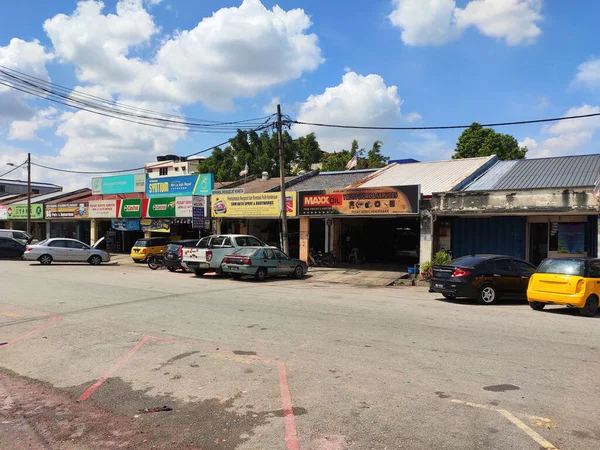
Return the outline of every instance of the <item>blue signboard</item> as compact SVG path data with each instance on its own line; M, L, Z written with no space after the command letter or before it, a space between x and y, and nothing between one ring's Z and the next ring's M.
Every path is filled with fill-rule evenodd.
M140 219L121 218L119 219L113 219L111 224L113 229L120 231L136 231L140 230Z
M173 196L210 195L214 185L214 179L213 174L201 174L199 175L191 175L170 177L148 178L146 186L146 194L147 198L158 197Z
M93 195L106 194L113 194L134 193L136 192L143 193L145 189L146 174L142 173L143 174L133 174L103 177L92 178L92 191Z

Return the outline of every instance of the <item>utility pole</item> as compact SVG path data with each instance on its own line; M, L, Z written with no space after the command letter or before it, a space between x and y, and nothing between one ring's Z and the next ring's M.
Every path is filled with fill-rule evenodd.
M286 202L285 177L285 164L283 140L282 129L282 118L280 105L278 103L277 108L277 129L279 153L280 177L281 205L282 235L283 252L289 255L288 228Z
M28 152L27 163L27 177L28 175L27 182L27 233L32 234L30 225L31 223L31 156Z

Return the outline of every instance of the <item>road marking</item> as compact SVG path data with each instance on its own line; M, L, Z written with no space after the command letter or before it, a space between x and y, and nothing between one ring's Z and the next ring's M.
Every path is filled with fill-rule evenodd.
M541 436L513 414L506 410L493 408L487 405L479 404L456 399L451 399L450 402L474 408L483 409L498 412L524 432L529 436L545 450L558 450L558 448ZM550 423L551 419L534 416L523 414L518 415L543 422Z
M0 316L4 316L14 318L19 318L22 316L20 315L15 313L5 312L0 312Z
M8 348L10 346L20 341L28 338L34 334L39 332L49 327L62 320L62 317L52 315L47 313L35 311L9 305L0 305L3 308L27 312L44 317L52 319L40 326L20 336L0 345L0 349ZM4 312L0 314L1 315L6 315L10 317L21 317L15 313Z

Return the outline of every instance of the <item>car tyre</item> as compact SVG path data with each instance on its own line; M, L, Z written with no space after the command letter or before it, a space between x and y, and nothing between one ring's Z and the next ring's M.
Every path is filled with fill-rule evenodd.
M489 305L494 303L498 298L498 293L496 288L492 285L488 284L481 287L478 292L477 299L477 303L484 305Z
M529 306L534 310L537 311L541 311L545 308L546 304L541 302L529 302Z
M41 256L38 259L41 265L49 265L52 263L53 259L51 255L45 254Z
M89 264L94 265L99 265L102 263L102 259L101 256L97 255L93 255L88 259Z
M177 270L177 268L171 266L167 266L167 269L171 272L176 272Z
M599 305L599 301L598 297L594 295L590 295L587 300L584 307L580 309L580 314L586 317L594 317L598 313Z
M267 270L264 268L262 267L258 269L255 275L255 279L258 281L263 281L265 280L267 275Z
M304 273L303 268L299 265L295 267L293 275L295 279L302 279L304 275Z
M199 269L195 269L194 272L197 277L201 277L205 275L205 272Z

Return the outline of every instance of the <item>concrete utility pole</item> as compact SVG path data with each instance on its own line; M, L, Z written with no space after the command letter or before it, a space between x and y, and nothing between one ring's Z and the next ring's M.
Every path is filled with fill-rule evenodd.
M284 253L289 255L288 228L286 204L285 177L285 163L282 130L282 118L280 105L278 103L277 108L277 126L278 140L279 154L280 176L281 204L282 234L282 243L283 247L282 249Z
M28 153L27 162L27 172L28 176L27 181L27 233L32 234L30 224L31 226L31 158L30 153Z

